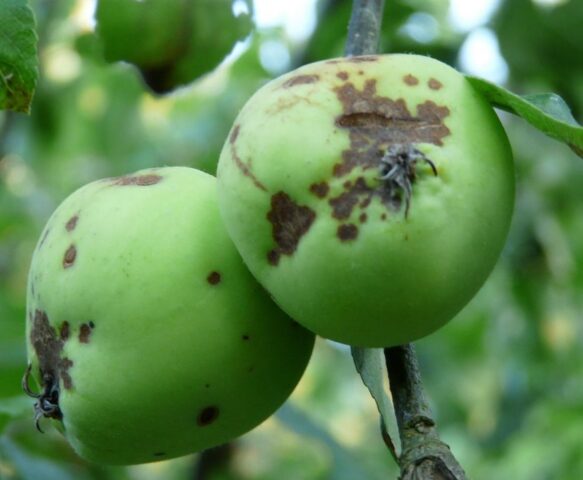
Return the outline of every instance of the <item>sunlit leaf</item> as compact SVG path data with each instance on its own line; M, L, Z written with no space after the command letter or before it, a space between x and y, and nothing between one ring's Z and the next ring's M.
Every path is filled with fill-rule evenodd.
M29 113L38 75L37 38L33 13L27 4L27 0L1 0L0 5L0 108L20 112Z

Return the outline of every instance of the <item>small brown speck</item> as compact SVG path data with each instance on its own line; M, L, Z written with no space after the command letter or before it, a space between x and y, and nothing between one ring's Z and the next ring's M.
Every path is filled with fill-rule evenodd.
M74 215L74 216L70 218L67 222L65 226L66 230L70 232L74 230L77 224L79 217L78 215Z
M387 216L385 213L382 213L380 217L382 221L383 220L386 220Z
M200 426L206 426L214 422L218 417L219 413L219 409L215 406L208 406L203 408L199 414L197 418L197 424Z
M361 223L365 223L367 221L367 217L368 218L366 213L361 213L359 217L360 224Z
M442 88L443 84L436 79L435 78L431 78L428 82L429 89L430 88L434 90L438 90Z
M414 86L418 84L419 82L418 78L412 75L413 74L409 74L403 77L403 81L408 85L410 86Z
M325 182L319 182L321 183L316 183L311 185L310 188L310 192L317 196L319 198L325 198L327 195L329 191L329 185Z
M233 129L230 136L230 142L231 144L235 143L239 133L240 129L240 125L235 125L233 128Z
M340 79L346 81L349 77L348 73L344 71L340 71L342 72L338 72L336 76Z
M339 239L343 242L353 240L358 236L358 227L353 224L343 224L338 227L337 231L337 235Z
M66 251L63 260L63 267L66 268L72 267L76 259L77 251L75 246L71 245Z
M244 334L243 336L242 334L242 338L245 342L246 341L250 340L250 336L248 334Z
M78 338L80 343L85 343L85 344L89 343L92 330L91 326L88 324L85 323L81 324Z
M69 373L69 368L73 366L73 361L64 356L59 362L59 369L61 378L63 382L64 389L71 389L73 384L72 379Z
M207 282L212 285L216 285L216 284L220 283L221 279L221 275L219 272L215 271L212 271L207 277Z
M128 176L124 176L113 179L112 185L121 186L129 186L133 185L142 186L150 186L159 183L163 177L159 175L155 174L146 174L148 175Z
M69 322L65 321L61 325L60 329L59 334L60 332L60 338L62 341L66 341L69 337L70 333L70 327Z

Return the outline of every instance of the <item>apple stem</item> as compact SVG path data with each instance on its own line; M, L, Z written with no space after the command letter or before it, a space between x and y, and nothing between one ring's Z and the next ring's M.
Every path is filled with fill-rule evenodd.
M369 55L378 53L379 47L379 42L382 19L382 14L384 6L384 0L353 0L353 8L348 30L348 36L345 49L345 56Z
M413 344L384 348L384 353L402 449L398 461L401 472L401 480L423 479L427 478L449 480L466 480L466 475L446 444L439 439L434 420L423 389L417 358ZM345 49L345 56L370 55L378 53L384 5L384 0L354 0ZM393 445L390 437L384 441L389 445Z

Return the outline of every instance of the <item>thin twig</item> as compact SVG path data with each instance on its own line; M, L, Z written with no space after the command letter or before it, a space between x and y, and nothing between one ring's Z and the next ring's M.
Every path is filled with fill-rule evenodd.
M402 451L399 461L403 480L415 479L466 480L465 473L445 443L440 440L436 428L423 388L417 360L413 345L408 345L388 348L384 350L391 391L402 445Z

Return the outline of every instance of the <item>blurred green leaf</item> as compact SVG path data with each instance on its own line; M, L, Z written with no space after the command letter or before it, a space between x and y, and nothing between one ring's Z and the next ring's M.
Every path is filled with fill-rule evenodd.
M96 13L98 34L102 40L105 57L109 62L126 61L137 66L149 87L156 93L166 93L178 87L189 83L214 69L232 49L235 43L249 35L252 27L251 16L245 12L235 17L232 7L232 0L146 0L139 2L132 0L99 0Z
M583 129L574 119L568 106L562 98L554 93L519 96L498 85L477 77L468 76L467 78L474 87L483 94L494 107L500 108L521 117L529 123L547 135L569 145L579 156L583 157Z
M37 41L34 16L32 11L27 4L27 0L2 0L0 7L0 108L20 112L29 113L38 75L38 63L36 47Z
M9 421L17 418L21 418L27 415L32 416L32 402L30 398L23 396L17 396L19 397L6 398L0 399L0 434Z
M355 366L363 382L369 391L375 402L381 417L381 428L383 435L387 434L390 441L388 446L391 450L394 457L396 458L400 455L401 449L400 438L393 405L386 391L385 382L387 375L383 350L379 349L352 347L351 351Z
M366 469L350 451L341 445L324 429L309 418L309 416L288 402L276 412L275 416L291 430L302 436L311 437L320 441L328 447L333 458L332 464L333 468L331 473L330 480L341 480L372 479L371 474Z

